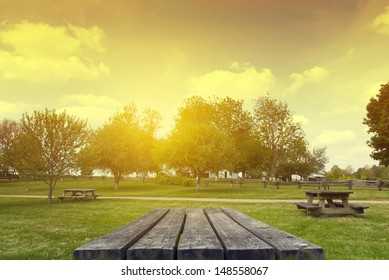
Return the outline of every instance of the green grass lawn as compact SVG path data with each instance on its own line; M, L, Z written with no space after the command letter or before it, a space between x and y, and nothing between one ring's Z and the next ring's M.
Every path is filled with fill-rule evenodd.
M308 216L301 210L297 210L293 202L283 203L237 203L176 201L157 201L105 199L89 200L82 203L67 199L61 205L56 199L52 205L47 204L47 198L0 198L0 259L71 259L73 250L78 247L139 217L155 208L181 207L185 208L198 207L233 207L248 215L316 244L324 248L327 259L343 260L368 259L380 259L389 260L389 204L369 204L365 214L346 216L321 217L317 218ZM114 190L112 180L63 180L57 187L55 195L60 194L63 188L94 188L104 196L143 196L229 198L280 198L305 200L304 189L299 189L295 186L282 186L278 189L272 185L265 189L257 185L245 185L241 188L237 187L230 188L228 184L213 184L209 187L204 187L198 192L192 187L158 185L151 182L142 184L137 181L123 181L120 190ZM47 187L41 182L32 182L30 191L26 191L22 182L12 181L0 182L0 194L18 194L47 195ZM356 199L378 200L389 199L389 191L386 189L380 192L376 189L355 188L351 198Z
M278 190L275 186L268 186L264 189L261 184L247 181L240 188L236 183L232 189L228 183L221 183L211 182L208 187L202 185L200 191L196 191L194 186L187 187L176 185L160 185L150 180L142 184L137 180L125 180L121 181L119 190L115 190L114 187L113 179L105 179L107 180L95 179L91 180L85 179L64 179L63 181L59 181L54 191L54 196L62 195L62 190L68 188L91 188L96 189L96 192L104 196L134 196L157 197L183 197L206 198L230 198L253 199L305 199L305 195L304 190L312 190L317 188L313 186L304 186L299 190L296 185L281 185ZM0 181L0 194L27 195L47 195L48 191L48 186L41 181L34 181L30 183L30 190L26 191L25 183L21 180L17 181ZM354 187L350 196L350 200L389 200L389 189L386 188L379 192L376 187ZM336 187L329 187L334 190L348 190L346 186Z

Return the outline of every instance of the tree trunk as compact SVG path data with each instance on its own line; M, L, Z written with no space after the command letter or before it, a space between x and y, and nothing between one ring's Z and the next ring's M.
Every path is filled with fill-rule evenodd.
M52 204L52 200L53 188L53 179L54 178L50 177L49 182L49 187L48 200L48 204Z
M270 176L271 174L271 180L275 180L276 178L277 166L278 160L275 156L272 160L271 165Z
M199 174L200 173L197 173L196 182L196 191L199 191L200 187L200 184L201 178Z
M115 189L119 189L119 184L121 175L120 172L118 172L116 173L115 171L114 176L114 181Z
M26 191L30 191L30 180L27 180L25 181L26 185Z

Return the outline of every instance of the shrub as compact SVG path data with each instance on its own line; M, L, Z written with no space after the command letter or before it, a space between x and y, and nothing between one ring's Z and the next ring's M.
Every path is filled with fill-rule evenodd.
M191 186L193 182L193 179L187 177L181 176L169 176L165 174L158 174L158 175L155 179L155 181L159 184L172 185L176 185Z

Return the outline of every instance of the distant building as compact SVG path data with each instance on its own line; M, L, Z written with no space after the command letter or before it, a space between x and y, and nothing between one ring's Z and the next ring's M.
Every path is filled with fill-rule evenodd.
M242 172L237 173L228 171L229 170L222 170L218 172L218 174L213 173L209 173L209 178L215 179L219 178L236 179L244 177Z
M326 176L323 174L310 174L310 176L309 174L307 178L308 180L309 181L321 181L325 180Z

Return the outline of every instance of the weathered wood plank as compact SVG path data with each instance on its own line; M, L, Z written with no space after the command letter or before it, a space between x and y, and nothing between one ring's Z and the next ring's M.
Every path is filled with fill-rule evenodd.
M127 249L131 246L162 219L169 210L170 209L155 209L138 219L120 228L78 248L73 253L73 258L80 260L90 260L94 259L103 260L115 260L126 259Z
M226 214L246 229L259 238L263 240L275 248L276 252L276 259L324 259L324 251L321 247L302 239L296 237L288 233L252 218L234 209L222 209Z
M212 209L205 209L205 213L209 220L224 248L225 258L229 260L234 259L242 260L247 259L255 260L260 259L275 259L275 249L245 229L229 217L219 209Z
M198 208L194 209L188 209L184 230L182 234L177 254L177 259L194 260L219 260L224 259L224 250L210 224L203 210Z
M344 208L339 207L335 208L326 207L326 208L323 207L318 210L320 214L325 215L344 215L358 213L351 208L350 207Z
M169 213L151 230L146 234L136 243L127 250L127 259L136 260L172 260L177 258L177 246L179 238L183 228L185 216L185 209L170 209Z
M316 209L320 208L320 206L311 204L304 202L298 202L294 203L296 204L298 209Z

